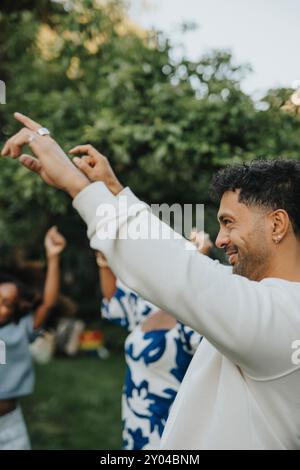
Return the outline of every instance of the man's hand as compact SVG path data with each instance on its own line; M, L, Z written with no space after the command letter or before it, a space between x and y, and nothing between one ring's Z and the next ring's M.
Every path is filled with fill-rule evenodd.
M1 152L2 156L8 156L14 158L19 158L20 162L28 169L37 173L47 184L63 190L67 192L73 197L85 187L89 184L88 178L75 167L54 139L49 136L41 136L36 132L42 125L19 113L15 113L15 118L25 126L25 127L7 141ZM29 146L36 158L30 155L22 154L22 149L25 144Z
M58 257L64 249L66 245L66 241L62 234L60 234L56 226L52 226L47 232L44 241L46 252L47 258L49 259Z
M96 181L100 181L104 182L110 191L115 195L122 191L123 187L118 180L111 167L107 158L96 150L94 147L89 144L85 145L81 145L77 146L69 151L70 154L85 154L81 158L75 157L72 162L88 177L90 181L94 182Z

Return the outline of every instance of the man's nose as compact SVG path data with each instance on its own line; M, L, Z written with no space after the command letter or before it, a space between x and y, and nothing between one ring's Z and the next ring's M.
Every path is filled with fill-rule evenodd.
M215 243L218 248L225 248L229 243L229 239L228 234L226 234L221 228L216 239Z

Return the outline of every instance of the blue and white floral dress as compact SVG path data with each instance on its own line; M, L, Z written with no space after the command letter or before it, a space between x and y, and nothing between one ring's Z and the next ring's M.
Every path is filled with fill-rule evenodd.
M127 367L122 399L123 445L123 449L155 449L159 448L161 436L171 407L190 362L202 338L198 333L178 322L172 329L160 329L147 332L142 331L142 325L149 315L160 309L146 301L118 280L116 292L110 300L104 299L102 303L102 317L116 324L125 328L130 332L125 343L125 355Z

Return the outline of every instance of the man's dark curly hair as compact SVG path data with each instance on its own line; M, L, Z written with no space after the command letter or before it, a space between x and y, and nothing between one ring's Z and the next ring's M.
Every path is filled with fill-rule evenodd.
M22 282L18 278L13 275L6 273L0 272L0 284L13 284L16 286L18 293L18 299L16 307L14 312L9 321L17 323L21 318L29 313L31 313L41 304L41 300L37 294L30 289Z
M288 213L295 235L300 239L300 161L279 159L274 160L255 160L248 164L240 164L229 166L224 169L219 171L214 177L211 186L211 195L214 200L219 203L224 193L228 191L240 190L239 198L239 202L243 203L248 206L260 206L270 210L283 209Z

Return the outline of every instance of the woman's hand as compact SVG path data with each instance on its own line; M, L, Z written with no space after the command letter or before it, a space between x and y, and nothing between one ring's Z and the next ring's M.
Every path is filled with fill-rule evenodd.
M70 154L86 154L81 157L82 158L74 157L73 162L91 182L100 181L104 182L110 191L115 195L122 191L123 187L117 178L111 167L107 158L96 150L92 145L89 144L85 145L81 145L77 146L69 151Z
M44 241L46 252L47 258L50 259L58 257L65 248L66 244L66 240L61 233L60 234L56 226L52 226L47 232Z
M66 191L73 197L90 183L87 177L75 167L59 145L48 135L41 136L36 132L42 125L19 113L15 113L15 118L25 126L25 127L7 141L1 152L2 156L8 156L12 158L19 158L19 161L28 169L37 173L47 184ZM25 144L29 146L36 158L30 155L22 154L22 149Z
M210 238L209 234L203 231L199 231L199 233L194 227L191 232L190 237L189 237L191 242L195 245L198 251L203 254L209 256L210 252L213 247L213 244Z
M96 251L95 254L96 260L96 264L97 262L98 267L103 268L108 268L109 266L106 258L101 251Z

